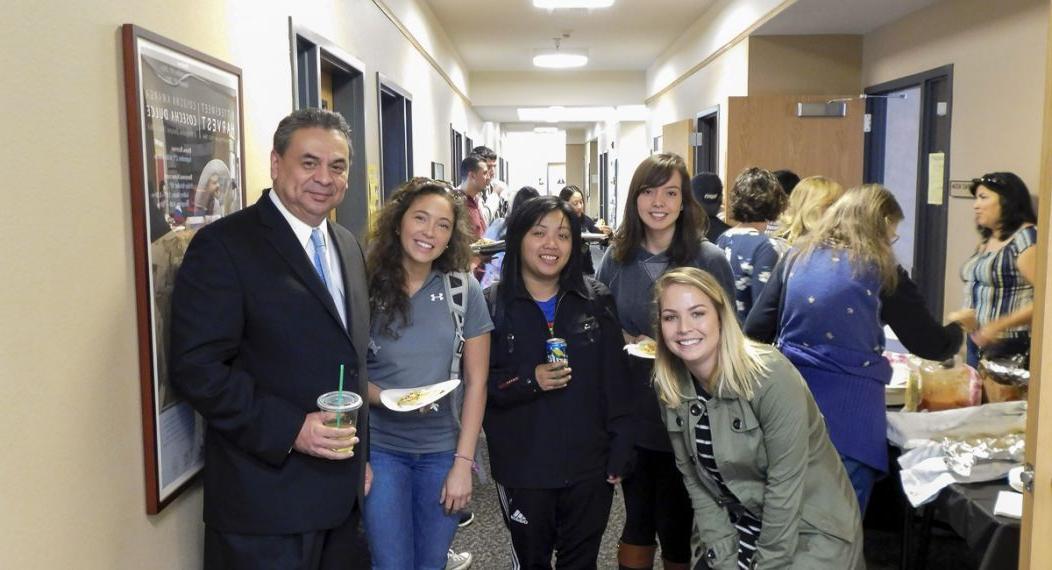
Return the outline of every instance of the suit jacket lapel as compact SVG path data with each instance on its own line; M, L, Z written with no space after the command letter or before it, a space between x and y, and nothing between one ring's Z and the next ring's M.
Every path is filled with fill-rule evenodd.
M366 324L368 320L368 314L360 314L362 310L368 311L368 292L358 285L365 281L359 277L365 275L365 269L362 257L361 248L350 232L346 231L336 231L335 224L329 223L329 232L340 259L346 305L344 310L347 317L347 328L357 352L361 362L365 362L368 331Z
M296 240L295 235L285 220L267 195L268 191L263 194L257 203L262 223L267 227L266 238L290 266L297 277L322 303L335 320L337 325L346 333L332 297L325 285L319 277L300 243Z

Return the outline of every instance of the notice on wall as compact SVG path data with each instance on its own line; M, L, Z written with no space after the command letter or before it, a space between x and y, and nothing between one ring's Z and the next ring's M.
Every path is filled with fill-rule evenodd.
M928 156L928 194L927 201L928 205L942 205L945 187L944 185L945 171L945 154L941 152L937 153L930 153Z

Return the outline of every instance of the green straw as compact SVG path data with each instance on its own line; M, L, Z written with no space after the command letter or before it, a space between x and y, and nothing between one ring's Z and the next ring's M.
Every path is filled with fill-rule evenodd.
M344 364L341 364L340 367L339 381L338 392L338 405L342 407L343 402L343 398L342 391L343 393L344 371ZM340 427L342 414L338 414L337 417L336 427L339 428Z

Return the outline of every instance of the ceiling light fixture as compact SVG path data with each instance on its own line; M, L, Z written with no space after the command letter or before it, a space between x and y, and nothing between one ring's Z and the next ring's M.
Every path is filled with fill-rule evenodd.
M614 4L614 0L533 0L534 7L551 10L558 9L584 9L607 8Z
M555 43L555 50L543 50L535 52L533 59L533 65L537 67L559 69L582 67L588 63L588 56L586 50L576 49L561 50L561 38L553 38Z

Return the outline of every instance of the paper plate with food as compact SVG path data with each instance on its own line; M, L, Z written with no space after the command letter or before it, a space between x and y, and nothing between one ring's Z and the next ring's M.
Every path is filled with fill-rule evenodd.
M629 344L625 346L625 350L631 355L641 358L650 359L654 359L656 356L657 348L656 341L648 339L635 344Z
M453 379L416 388L398 389L389 389L381 391L380 398L385 407L394 411L403 412L414 411L434 403L449 394L460 384L461 380Z
M485 238L481 238L470 245L471 249L478 254L492 254L500 252L505 249L505 240L493 240Z

